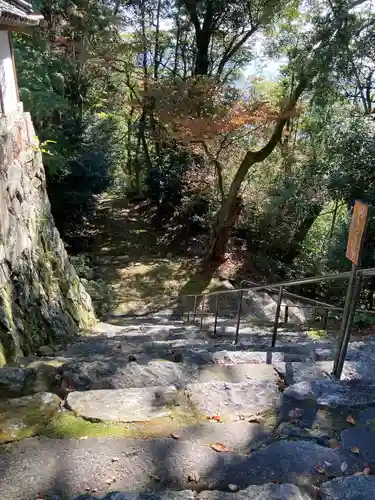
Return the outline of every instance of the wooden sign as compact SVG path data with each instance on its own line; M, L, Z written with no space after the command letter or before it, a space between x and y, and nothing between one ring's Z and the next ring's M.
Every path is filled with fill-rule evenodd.
M361 246L362 239L365 228L368 211L368 205L357 200L354 207L347 245L346 256L350 261L357 265L359 261L359 257Z

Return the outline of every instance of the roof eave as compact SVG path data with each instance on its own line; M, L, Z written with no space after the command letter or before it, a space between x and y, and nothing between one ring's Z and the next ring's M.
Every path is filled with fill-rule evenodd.
M4 26L5 27L11 27L9 28L16 27L14 28L29 26L37 26L44 17L40 14L31 14L27 16L23 17L18 16L7 13L3 11L0 16L0 27Z

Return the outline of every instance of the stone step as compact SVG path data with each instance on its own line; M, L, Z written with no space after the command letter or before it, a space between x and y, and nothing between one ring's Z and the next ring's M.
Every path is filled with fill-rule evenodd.
M75 361L61 366L62 379L66 386L78 391L106 389L116 389L137 388L153 386L165 386L174 385L184 388L187 384L212 381L235 382L245 382L251 380L267 380L276 382L279 377L271 364L217 364L211 363L204 365L166 361L151 361L144 364L136 362L131 362L121 357L115 357L96 361Z
M235 492L209 491L204 491L198 494L190 490L178 491L173 491L138 493L121 493L117 492L111 493L102 498L102 500L261 500L265 499L272 500L316 500L305 491L292 484L288 484L278 485L270 483L263 485L251 486L241 491ZM77 498L76 500L98 500L97 497L86 496ZM231 485L232 490L236 490L236 485Z
M105 390L79 391L69 393L66 401L69 409L86 419L96 421L139 422L144 422L166 417L173 418L176 411L186 413L186 417L195 417L200 420L219 415L223 421L234 421L260 413L269 411L274 412L279 399L279 391L275 380L263 379L255 379L239 383L212 381L203 383L187 384L183 387L171 386L158 386L138 388Z
M372 380L361 379L353 380L342 380L322 379L324 380L307 381L298 383L286 388L283 394L284 398L294 401L297 404L305 402L309 402L317 407L330 408L350 408L361 409L375 404L375 382Z
M274 367L277 372L286 382L289 386L298 383L308 381L316 381L314 380L329 378L333 368L333 363L330 361L317 362L313 363L309 361L307 362L278 362L274 363Z
M363 476L355 476L338 478L323 484L320 489L320 495L322 500L373 500L375 497L375 476Z
M207 490L231 491L229 485L242 489L255 485L263 485L267 483L285 483L297 484L307 487L312 484L344 475L341 464L345 463L345 475L351 475L364 469L364 461L355 454L323 447L311 442L301 441L277 442L249 455L230 452L218 453L210 447L173 439L129 440L120 439L92 438L81 440L57 440L32 438L0 448L1 498L5 500L27 500L61 495L64 500L70 500L85 491L95 491L94 496L102 496L113 490L139 492L146 489L194 490L200 492ZM326 474L316 470L318 464L327 469ZM269 498L263 496L248 497L258 499ZM289 490L284 487L284 494Z
M70 359L74 358L90 360L94 357L122 356L126 359L130 356L134 356L142 362L159 358L173 360L176 354L182 355L182 359L199 364L210 362L223 363L256 363L284 361L302 361L315 359L314 348L312 344L281 346L274 348L260 343L252 345L234 345L230 343L193 339L195 340L186 339L164 340L142 342L138 340L127 340L102 339L96 340L75 342L59 355L60 358Z
M58 411L62 402L59 397L54 394L42 392L34 395L26 396L0 401L0 444L30 437L35 435L46 426Z

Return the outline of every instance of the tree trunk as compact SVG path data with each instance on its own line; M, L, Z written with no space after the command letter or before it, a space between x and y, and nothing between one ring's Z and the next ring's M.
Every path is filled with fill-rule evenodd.
M299 254L301 250L302 245L311 227L319 215L322 209L322 205L317 205L313 207L311 214L302 221L297 230L294 234L293 239L283 259L284 263L291 264Z
M218 266L225 261L225 253L230 234L230 230L235 224L242 210L242 197L236 197L233 204L231 204L227 218L222 217L220 221L218 217L218 219L212 235L207 259L214 265Z
M129 186L131 186L132 188L133 182L133 169L132 146L132 135L133 137L132 131L134 111L134 107L132 105L127 121L127 139L126 143L127 153L127 169Z
M156 15L156 21L155 38L154 59L154 77L155 81L158 80L158 70L160 62L159 59L159 52L160 52L159 48L160 42L159 38L160 32L160 20L161 4L161 0L158 0L157 4Z
M179 58L180 40L181 33L180 14L180 6L178 3L177 7L176 20L176 28L175 45L174 60L173 75L176 77L178 73Z
M205 32L201 31L200 34L196 36L197 52L195 66L194 75L207 75L209 71L209 48L211 36L211 32Z
M275 126L274 130L269 140L263 148L256 152L248 151L242 161L232 181L229 191L220 208L217 214L215 222L211 235L211 239L206 257L206 263L220 263L224 261L225 252L229 237L230 232L241 211L242 205L239 193L242 183L250 169L253 165L263 162L273 151L280 141L284 127L291 113L294 109L300 96L307 86L309 81L301 74L300 82L295 89Z
M207 75L209 71L210 58L209 57L209 49L214 27L213 17L214 13L214 0L207 0L206 5L206 12L205 12L202 25L198 17L197 2L192 2L189 0L185 0L184 3L189 15L195 30L196 48L197 52L195 62L194 75Z

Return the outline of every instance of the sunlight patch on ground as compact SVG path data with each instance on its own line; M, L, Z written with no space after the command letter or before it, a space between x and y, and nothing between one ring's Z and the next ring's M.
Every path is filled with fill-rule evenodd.
M100 274L104 277L112 276L112 287L116 295L117 303L111 314L144 314L161 308L170 306L172 302L178 298L179 291L184 282L188 281L190 272L186 261L169 261L165 259L151 261L146 263L140 262L133 262L128 265L114 263L112 264L107 264L100 269Z

